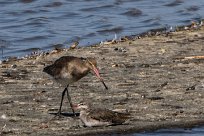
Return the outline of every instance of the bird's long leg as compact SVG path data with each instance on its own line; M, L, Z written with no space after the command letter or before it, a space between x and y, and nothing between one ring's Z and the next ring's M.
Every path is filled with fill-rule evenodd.
M68 84L66 88L68 88L66 89L67 93L67 97L70 104L70 106L74 115L76 115L74 110L73 107L73 106L70 95L69 96L69 91L68 90L69 85Z
M64 97L65 93L67 89L67 87L63 90L62 94L60 106L59 110L57 114L57 115L61 115L61 110Z

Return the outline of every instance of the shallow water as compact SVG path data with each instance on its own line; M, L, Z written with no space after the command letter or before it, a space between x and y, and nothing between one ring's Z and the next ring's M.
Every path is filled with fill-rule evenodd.
M68 47L75 41L79 41L79 46L84 46L99 42L108 39L113 39L116 33L118 39L121 36L138 34L146 31L150 29L164 27L167 25L171 26L188 24L193 20L200 20L204 15L204 0L198 0L195 1L191 0L128 0L80 0L76 1L66 0L54 0L50 1L40 0L1 0L0 5L1 5L0 12L0 45L1 49L0 56L4 58L10 56L23 56L32 52L32 51L47 50L57 47Z
M135 134L125 135L126 136L173 136L171 135L178 136L203 136L204 134L204 127L196 127L198 128L186 129L163 129L153 132L143 133L139 133Z

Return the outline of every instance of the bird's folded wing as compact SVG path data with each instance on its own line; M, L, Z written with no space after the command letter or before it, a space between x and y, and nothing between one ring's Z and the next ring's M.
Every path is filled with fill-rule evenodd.
M121 113L113 111L107 109L103 109L97 108L99 109L95 109L89 112L89 116L94 119L102 121L111 122L114 124L121 124L126 121L126 120L130 118L130 114L128 113Z
M105 109L101 109L100 108L96 109L92 109L89 113L89 116L94 119L102 121L109 121L113 119L115 115L115 112Z

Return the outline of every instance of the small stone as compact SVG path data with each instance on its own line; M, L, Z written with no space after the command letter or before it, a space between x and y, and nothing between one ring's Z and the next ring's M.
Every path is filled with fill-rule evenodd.
M39 129L44 129L49 127L48 124L44 123L42 123L41 125L40 123Z
M11 67L15 69L16 67L17 69L17 65L15 64L11 65Z
M118 67L118 64L113 64L112 67Z
M48 107L46 105L42 105L39 107L44 107L42 108Z
M116 51L119 49L117 47L113 49Z
M3 119L7 119L7 118L6 114L4 114L0 117Z
M141 95L141 99L142 97L143 99L147 97L145 95Z
M54 98L49 98L46 100L52 100Z

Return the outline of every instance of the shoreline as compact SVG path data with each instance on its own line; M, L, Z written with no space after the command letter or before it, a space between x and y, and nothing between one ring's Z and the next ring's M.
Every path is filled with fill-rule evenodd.
M85 47L81 47L77 49L56 49L48 53L43 53L35 55L22 59L11 59L8 61L2 61L0 68L1 77L0 80L0 101L1 105L0 118L0 132L4 135L89 135L123 133L132 133L155 130L163 128L186 127L191 127L204 124L204 78L203 74L204 70L204 59L192 56L203 56L204 30L204 26L195 29L192 24L181 28L190 28L184 30L182 29L174 32L162 33L155 32L154 34L146 32L151 35L145 35L135 39L127 39L119 42L111 41L107 44ZM65 55L89 57L96 57L98 61L98 65L101 75L110 89L106 92L98 80L91 74L71 86L70 94L74 103L84 100L91 100L94 105L104 107L112 110L116 109L120 111L129 111L133 117L127 124L115 126L90 128L85 128L80 120L76 118L65 116L61 119L53 120L54 114L58 108L61 93L63 89L57 83L53 82L49 76L42 72L43 67L51 63L58 58ZM66 109L64 105L64 113L71 112L71 109Z
M190 24L178 26L169 26L169 28L165 27L163 27L152 29L149 30L138 34L136 34L125 36L121 36L120 39L115 39L115 38L99 42L91 44L92 45L85 45L75 48L79 48L94 47L104 45L118 44L119 43L128 41L132 41L143 38L148 37L157 36L161 35L166 36L171 33L173 32L190 30L194 30L198 29L202 26L203 26L204 19L201 19L200 22L196 22L194 21ZM35 57L42 55L48 54L53 52L62 51L62 50L66 51L70 49L71 50L74 43L67 48L63 47L66 45L61 44L57 44L52 46L56 46L53 50L49 50L45 51L41 50L37 51L34 51L29 54L27 54L21 57L17 56L8 56L7 58L0 60L0 65L3 61L18 60L25 59ZM55 51L56 50L58 51Z

